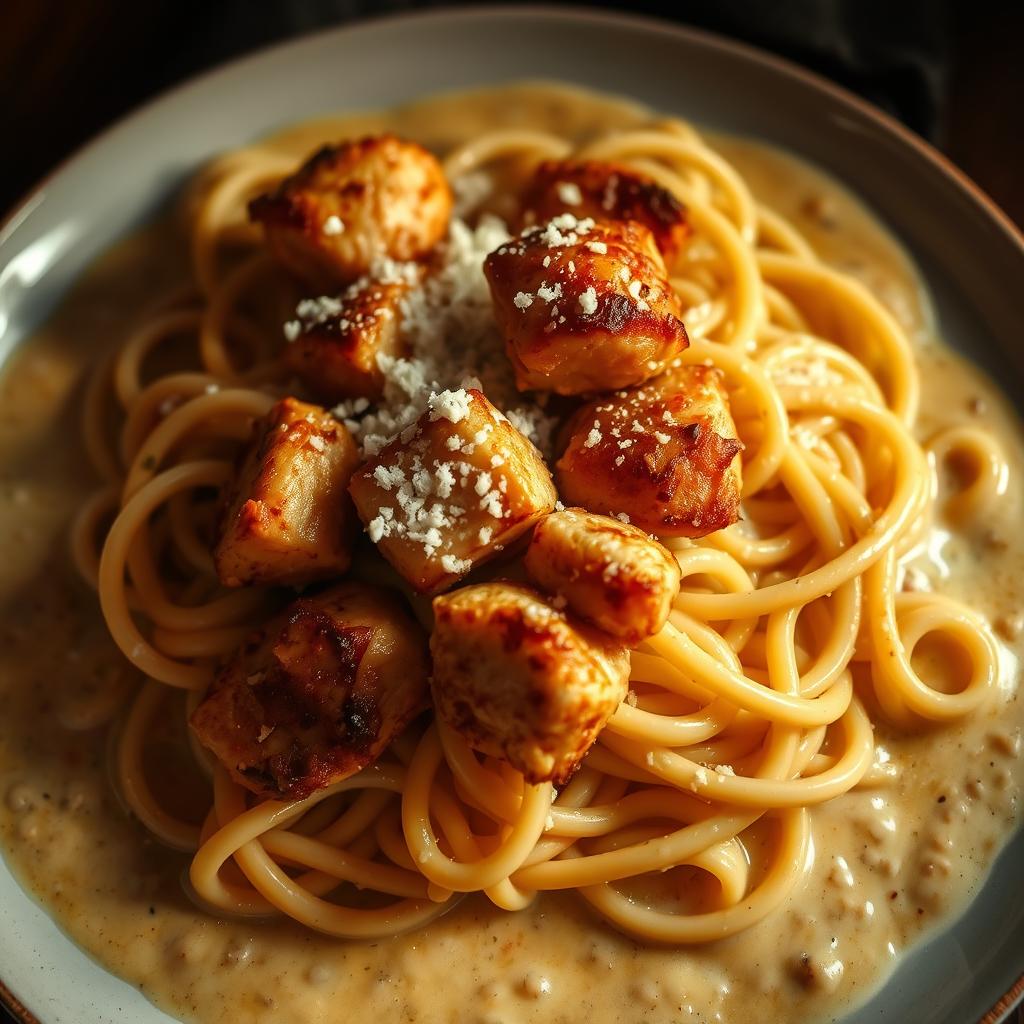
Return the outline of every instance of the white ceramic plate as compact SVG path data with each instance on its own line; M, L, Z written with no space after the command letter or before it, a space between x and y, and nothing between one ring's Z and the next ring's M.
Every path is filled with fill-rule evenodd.
M1006 219L959 173L899 125L823 81L750 49L644 19L565 10L489 9L418 15L326 32L257 54L195 80L142 109L101 136L40 186L9 219L0 233L0 360L51 311L70 282L109 244L146 218L208 157L289 123L325 112L391 105L426 93L531 77L555 78L625 95L713 128L766 139L824 167L865 199L915 256L936 302L941 335L997 374L1020 408L1024 370L1024 348L1017 343L1021 286L1024 282L1024 243ZM843 1024L875 1022L956 1023L1001 1020L1024 985L1024 833L1019 833L995 865L990 879L961 920L910 955L880 994ZM15 1015L47 1024L165 1024L172 1021L128 985L109 974L70 942L0 863L0 968Z

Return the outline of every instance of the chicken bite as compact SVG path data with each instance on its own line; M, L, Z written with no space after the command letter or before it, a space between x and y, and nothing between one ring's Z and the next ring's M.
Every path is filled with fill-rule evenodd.
M366 275L382 257L404 262L425 257L446 232L452 205L452 195L438 160L423 147L387 134L322 147L272 191L258 197L249 204L250 218L264 225L268 245L278 262L310 286L327 291Z
M357 448L346 428L321 408L285 397L255 426L255 433L237 475L226 493L214 555L215 568L223 585L233 587L254 584L298 584L341 575L349 568L355 520L346 489L359 460Z
M425 635L394 594L364 583L346 582L316 595L299 599L255 632L223 668L189 721L193 732L241 785L265 797L296 799L348 777L375 761L426 703L429 668Z
M642 382L658 374L688 343L679 301L666 278L664 264L649 230L637 222L601 223L564 214L542 227L530 228L489 255L484 264L497 319L520 390L538 389L569 395L617 389Z
M338 298L328 297L302 300L296 310L296 319L285 324L285 334L289 341L282 354L283 365L297 375L314 396L334 405L346 398L378 399L383 392L384 375L378 363L378 355L395 358L405 355L406 348L401 331L401 300L419 279L420 273L415 264L405 264L402 278L383 281L365 278L352 285Z
M547 221L567 211L578 218L589 217L597 220L638 222L651 231L655 242L667 262L674 262L690 234L685 207L671 192L640 172L609 162L590 160L548 160L539 164L522 198L523 220L528 224Z
M537 449L476 389L436 393L418 421L361 466L348 487L371 541L406 580L421 593L437 593L513 542L553 508L557 497L551 475Z
M466 587L434 600L435 624L430 643L433 660L432 688L436 714L475 750L507 761L531 783L567 781L627 693L630 657L623 643L553 607L535 590L502 581Z
M673 368L667 375L641 388L625 391L594 401L577 412L568 447L557 464L558 488L566 500L596 513L619 516L643 530L659 536L701 537L736 522L741 491L741 443L737 438L720 370L699 365Z
M662 630L680 585L680 572L676 560L662 545L642 531L612 518L573 507L551 513L536 526L524 561L528 574L542 589L566 601L571 611L632 646Z

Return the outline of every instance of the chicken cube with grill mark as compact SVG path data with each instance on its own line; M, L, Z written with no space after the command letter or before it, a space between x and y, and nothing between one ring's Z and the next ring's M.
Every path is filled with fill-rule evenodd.
M598 515L575 507L553 512L536 526L524 561L528 574L542 589L566 601L571 611L632 646L662 630L680 585L680 569L672 554L642 530L604 515Z
M573 773L627 693L630 655L622 642L556 608L533 589L504 582L467 586L434 600L435 624L430 643L433 662L432 688L436 715L477 751L505 760L532 783L564 783Z
M223 585L233 587L254 584L299 584L342 575L349 567L356 519L346 489L359 460L358 450L348 430L322 408L285 397L254 427L255 435L226 494L214 554L215 567Z
M348 581L313 596L298 599L252 634L236 655L226 663L190 720L191 728L204 747L209 748L237 782L261 796L296 800L356 773L373 762L427 704L429 665L426 637L394 592Z
M638 222L651 231L660 252L670 264L676 259L691 233L685 206L668 190L646 175L623 165L595 160L548 160L539 164L522 197L523 220L527 224L544 222L567 212L579 218L589 217L596 220Z
M475 566L504 550L554 507L557 497L550 473L539 452L478 389L462 389L434 394L420 419L359 468L348 487L368 535L388 561L418 592L437 593L453 584Z
M386 134L324 146L274 189L249 203L249 217L263 225L269 248L281 264L309 286L324 291L355 281L384 259L404 261L423 259L446 234L452 206L452 194L438 160L420 145Z
M696 365L675 368L659 379L640 388L617 393L588 404L576 413L569 444L557 464L558 485L563 498L592 512L622 517L646 532L661 536L701 537L736 522L741 492L741 443L737 438L721 371L711 367Z
M489 255L484 265L495 313L520 390L541 390L570 395L613 390L644 382L662 371L689 343L681 317L681 306L667 279L664 264L649 230L637 222L597 222L564 214L542 227L530 228Z
M335 404L347 398L379 399L384 389L385 379L378 356L394 359L405 355L407 347L402 335L402 299L420 278L419 270L409 263L404 279L383 281L367 278L358 281L337 298L327 297L303 300L297 307L296 318L284 326L289 341L282 354L283 365L296 374L312 395L325 402Z

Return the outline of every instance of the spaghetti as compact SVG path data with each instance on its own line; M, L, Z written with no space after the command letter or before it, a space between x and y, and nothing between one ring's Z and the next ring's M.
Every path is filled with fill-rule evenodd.
M886 786L890 775L874 752L873 720L912 730L969 716L989 698L999 675L997 643L983 617L949 596L903 589L904 567L940 518L965 528L1005 491L1007 464L994 438L980 429L945 429L922 446L913 435L920 387L911 344L895 320L862 284L821 262L793 224L757 201L739 173L687 124L656 120L580 142L540 131L498 130L463 140L443 156L454 188L485 171L497 184L488 204L496 211L538 160L571 157L629 164L669 189L687 207L693 237L669 269L692 343L682 362L711 364L723 371L744 453L742 522L698 541L668 540L684 579L667 626L632 654L631 690L574 778L562 789L528 785L506 765L475 755L455 733L433 721L407 730L376 765L300 801L256 801L195 743L191 753L211 779L210 808L201 824L181 819L162 804L144 769L142 754L161 716L192 712L224 658L271 608L272 597L257 590L225 591L218 586L208 548L216 498L252 425L290 386L276 358L281 326L295 297L244 220L244 201L290 172L303 150L273 143L231 154L206 171L193 189L190 234L194 282L163 298L92 378L83 407L84 441L103 484L82 508L71 532L75 563L96 590L110 634L145 680L117 739L116 776L124 800L161 842L193 854L189 878L197 900L220 914L259 917L281 913L323 933L372 939L423 925L449 909L461 894L482 893L500 909L520 910L545 890L571 889L614 925L646 942L699 943L735 934L772 912L810 868L813 808L858 786ZM963 678L923 679L913 664L914 650L928 636L960 651ZM671 881L682 866L699 882L683 889ZM168 371L152 375L144 368L167 353ZM940 483L950 472L960 481L952 497Z

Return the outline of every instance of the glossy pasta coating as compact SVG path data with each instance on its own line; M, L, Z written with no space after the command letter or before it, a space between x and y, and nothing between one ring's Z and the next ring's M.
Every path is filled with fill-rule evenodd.
M668 262L674 261L691 233L685 206L669 191L652 179L633 169L610 162L591 160L547 160L538 166L522 197L523 221L528 224L545 222L565 212L598 220L638 222L650 230L661 253Z
M436 713L476 750L506 760L530 782L564 782L572 774L626 694L630 659L623 643L555 608L535 590L502 581L466 587L434 600L435 625L431 640L433 663L432 686Z
M228 661L189 721L201 744L210 749L239 783L262 796L295 799L343 779L372 763L426 703L429 671L425 636L394 594L367 584L347 582L310 597L300 598L250 636L236 655Z
M565 499L596 513L627 516L630 523L654 535L701 537L736 522L741 492L741 449L720 370L700 365L677 367L649 385L596 400L577 412L568 446L556 466L559 489Z
M323 147L273 190L253 200L249 206L250 217L264 226L269 247L279 262L311 287L329 289L352 281L367 273L383 257L404 261L425 257L446 232L452 205L452 195L438 160L422 146L385 134Z
M484 265L495 313L520 390L544 390L569 395L611 390L640 383L656 375L689 344L679 302L665 275L665 266L648 229L635 222L596 222L564 214L542 227L531 228L488 255Z
M359 468L348 487L369 536L392 565L414 588L425 593L437 593L453 584L475 566L504 550L554 507L557 496L549 470L537 449L476 389L437 394L417 422Z
M567 508L553 513L537 524L524 560L528 574L542 589L565 600L573 612L632 646L662 630L680 585L680 570L674 557L662 545L641 530L606 516L594 514L578 508Z
M405 355L406 347L401 330L401 299L413 285L408 281L379 281L367 278L353 284L338 300L306 300L297 308L297 318L288 328L297 335L284 348L282 358L283 365L295 374L312 394L322 401L335 404L346 398L378 399L383 392L384 376L378 362L378 355L395 358Z
M298 584L342 575L350 565L355 519L346 489L360 458L355 443L345 427L321 408L285 397L258 424L239 471L225 494L214 558L217 573L224 586L234 587L252 584Z

